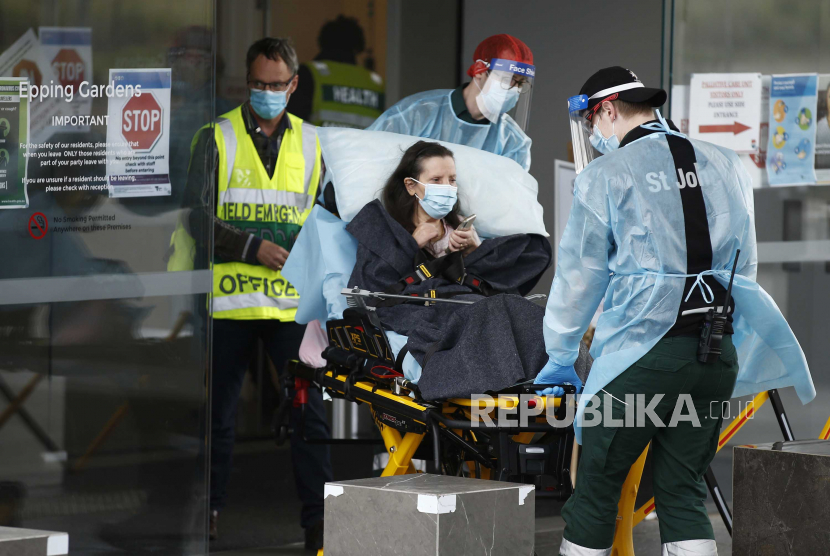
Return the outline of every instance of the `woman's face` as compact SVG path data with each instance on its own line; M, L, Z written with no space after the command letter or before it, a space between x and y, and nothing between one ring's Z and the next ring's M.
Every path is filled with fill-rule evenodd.
M410 195L417 195L418 198L423 199L425 192L425 188L423 184L431 184L456 185L456 169L453 157L432 157L422 161L422 173L418 176L412 176L420 182L420 183L410 179L405 180L406 188Z

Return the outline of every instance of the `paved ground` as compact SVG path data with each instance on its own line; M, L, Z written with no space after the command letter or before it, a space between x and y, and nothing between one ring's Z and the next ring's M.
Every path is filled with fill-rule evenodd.
M559 516L536 518L536 552L538 556L555 556L561 539L564 523ZM650 520L642 523L636 527L634 536L635 552L637 556L661 556L661 550L659 538L658 520ZM267 547L214 552L222 556L306 556L310 553L303 550L300 542L279 547ZM731 556L731 539L717 514L711 516L716 532L719 556Z
M144 463L142 481L130 476L123 464L97 467L82 475L66 475L61 486L30 488L24 507L22 527L70 532L71 554L83 556L115 556L205 554L203 511L181 516L182 494L201 500L206 493L177 492L176 481L193 475L192 462L168 460ZM303 533L299 526L300 503L296 496L288 448L275 448L271 441L239 445L235 455L228 507L220 516L220 539L210 544L210 552L224 556L309 555L302 548ZM539 556L556 555L564 524L559 516L562 502L545 499L536 502L536 551ZM337 481L371 475L372 448L365 446L339 446L333 448L332 455ZM661 554L658 520L644 522L634 529L636 556L657 556ZM718 515L713 514L720 556L731 555L731 541ZM723 483L728 481L728 469L720 469ZM191 508L204 508L196 501Z

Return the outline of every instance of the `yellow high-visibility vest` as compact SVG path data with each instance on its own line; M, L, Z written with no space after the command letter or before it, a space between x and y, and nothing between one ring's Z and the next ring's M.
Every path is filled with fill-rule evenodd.
M321 150L315 127L286 112L292 126L284 132L273 177L269 178L246 127L240 106L218 118L213 127L219 158L216 216L239 228L290 250L317 197L321 168ZM259 319L294 320L299 301L299 293L280 273L264 266L221 260L214 257L212 311L213 318L242 320Z
M323 60L311 62L305 65L313 76L314 89L310 121L316 126L325 127L331 126L363 129L371 125L383 112L385 108L384 80L376 73L356 65Z

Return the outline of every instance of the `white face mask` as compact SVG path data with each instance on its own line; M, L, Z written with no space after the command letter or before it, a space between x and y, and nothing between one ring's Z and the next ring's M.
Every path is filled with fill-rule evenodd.
M517 104L520 94L519 90L515 87L508 89L498 86L489 86L487 92L483 91L474 78L473 81L480 90L480 94L476 96L475 100L477 106L481 112L490 122L497 123L501 115L509 111Z

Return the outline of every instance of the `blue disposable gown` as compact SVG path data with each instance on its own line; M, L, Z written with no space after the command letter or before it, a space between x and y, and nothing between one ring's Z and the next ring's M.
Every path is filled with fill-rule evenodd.
M513 159L525 169L529 171L531 161L530 152L531 140L509 115L502 114L498 123L488 125L472 124L459 119L452 107L451 98L452 90L440 89L420 93L406 97L387 110L370 126L367 130L385 131L460 144L480 149Z
M324 323L328 320L342 318L344 310L348 307L345 296L340 293L346 286L355 264L358 241L345 230L347 224L320 206L315 204L294 244L284 266L282 273L295 288L300 295L300 302L295 318L296 323L306 324L314 320Z
M358 242L346 229L346 223L317 204L312 210L294 244L282 272L301 296L295 319L298 324L307 324L315 320L319 321L325 332L325 323L330 320L342 319L348 304L341 291L346 288L356 262ZM402 368L407 379L417 384L421 374L421 365L408 352L402 363ZM387 336L395 358L409 338L388 330Z
M576 360L580 341L604 295L604 303L590 350L595 359L576 413L578 426L589 399L649 351L674 326L684 292L687 258L684 219L673 159L664 132L650 134L590 163L576 179L573 205L558 251L556 272L544 319L545 344L551 361L568 366ZM740 369L732 397L758 393L769 389L793 386L803 404L813 399L816 394L806 360L794 335L772 298L756 283L757 255L752 184L747 172L734 152L705 142L692 140L698 164L698 175L703 192L712 245L714 277L726 287L736 250L741 249L732 295L735 301L733 341L737 349ZM649 172L664 173L670 188L655 187L646 177ZM576 437L581 442L579 426Z

